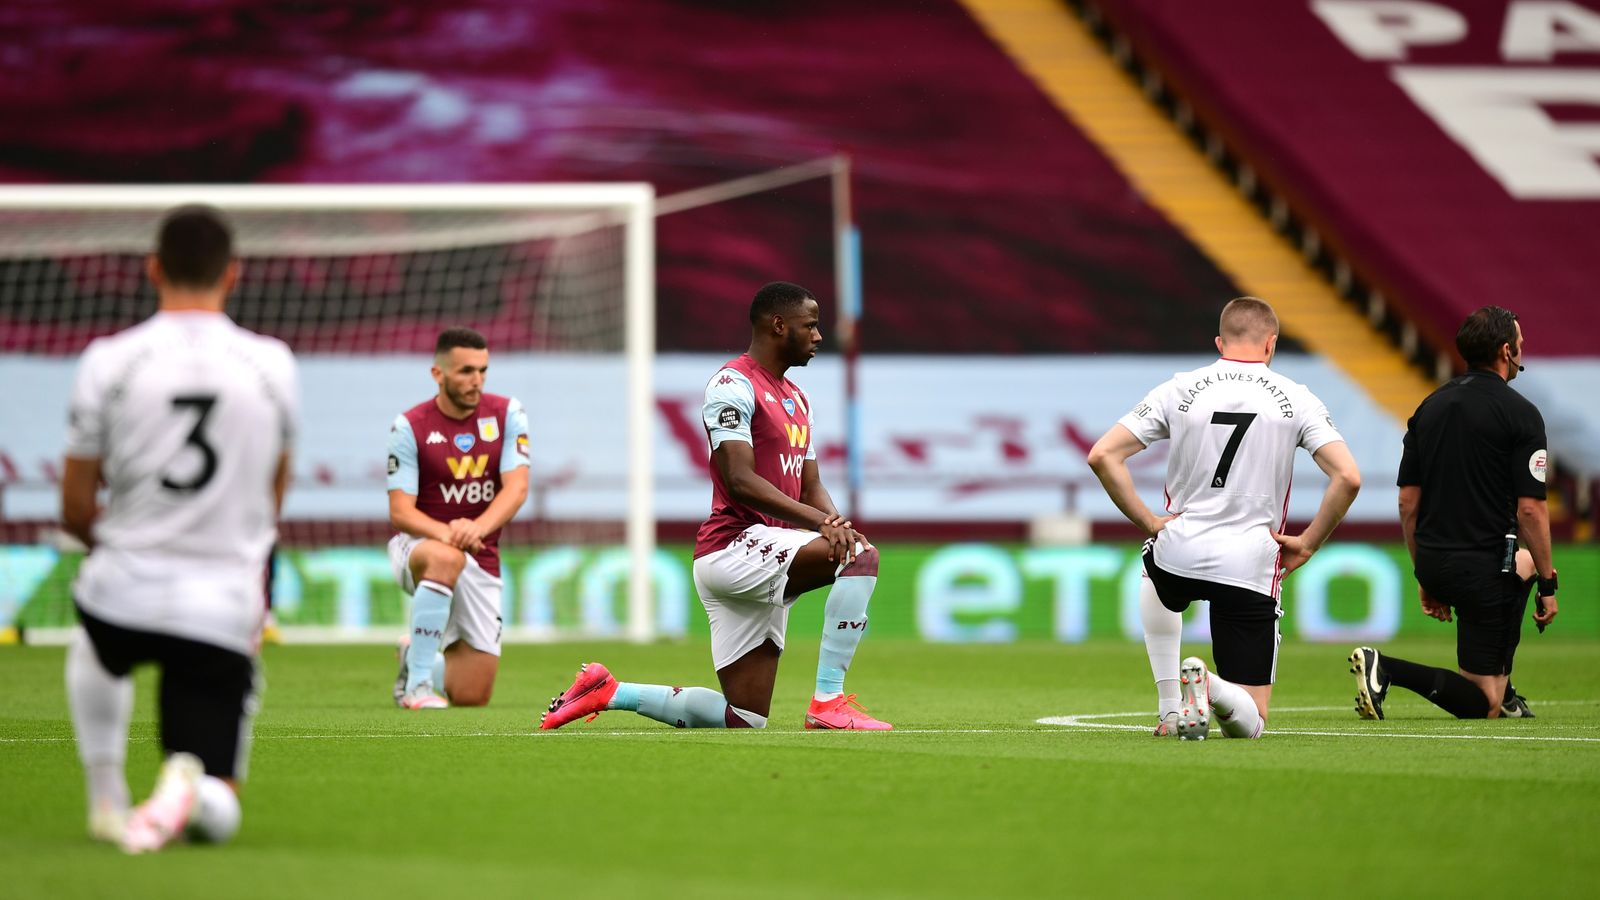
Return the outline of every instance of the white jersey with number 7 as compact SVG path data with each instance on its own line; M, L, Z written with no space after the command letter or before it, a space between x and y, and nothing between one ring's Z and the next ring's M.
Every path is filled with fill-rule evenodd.
M1277 597L1278 546L1270 534L1285 527L1295 450L1300 447L1313 454L1326 444L1342 440L1323 404L1309 389L1270 370L1265 363L1223 359L1203 368L1178 374L1149 393L1137 407L1118 421L1145 445L1171 438L1166 484L1167 512L1179 514L1160 534L1153 549L1156 564L1164 571L1191 578L1241 587Z

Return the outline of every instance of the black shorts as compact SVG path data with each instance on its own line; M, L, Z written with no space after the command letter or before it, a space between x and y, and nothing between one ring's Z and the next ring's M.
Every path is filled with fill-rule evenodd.
M1244 588L1180 576L1162 570L1154 563L1152 546L1147 544L1143 554L1144 567L1164 607L1182 613L1195 600L1209 601L1215 672L1224 679L1241 685L1260 686L1274 683L1278 647L1281 639L1278 627L1282 609L1273 597Z
M251 657L202 642L158 633L132 630L98 619L79 607L77 612L101 665L114 676L126 677L137 664L154 663L160 667L159 724L162 747L167 753L190 752L202 760L207 775L227 779L243 778L247 748L242 749L256 705L256 667Z
M1414 574L1418 582L1434 599L1447 604L1453 609L1457 628L1457 659L1460 670L1479 675L1501 675L1509 673L1520 636L1522 618L1526 611L1530 582L1523 582L1513 573L1501 573L1501 556L1497 553L1436 551L1418 547Z

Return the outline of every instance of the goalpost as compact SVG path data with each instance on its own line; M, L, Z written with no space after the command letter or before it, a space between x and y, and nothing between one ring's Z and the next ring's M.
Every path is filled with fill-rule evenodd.
M490 392L516 396L530 411L534 501L509 526L501 550L525 540L588 547L626 543L626 563L613 554L608 571L626 578L625 602L614 603L615 578L596 577L580 601L534 586L515 595L523 614L507 624L507 638L622 636L645 641L657 633L650 596L655 540L652 489L655 192L649 184L558 184L548 185L0 186L0 627L18 620L35 627L30 640L71 623L69 584L78 556L59 534L58 471L70 382L77 356L89 341L141 321L154 311L155 299L141 272L161 214L177 204L200 202L218 206L233 218L243 272L227 310L242 326L287 340L301 362L303 423L280 542L276 597L299 604L322 604L319 634L340 639L394 639L398 590L379 592L387 566L377 554L388 535L382 461L388 422L435 391L427 372L433 341L443 328L461 324L483 331L491 344ZM627 485L625 489L571 475L582 455ZM312 575L349 582L332 601L310 583ZM578 622L554 607L585 607Z

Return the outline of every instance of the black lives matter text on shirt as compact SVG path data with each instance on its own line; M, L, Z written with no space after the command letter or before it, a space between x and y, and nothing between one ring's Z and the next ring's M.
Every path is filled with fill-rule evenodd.
M1545 499L1546 434L1542 417L1535 406L1494 373L1474 370L1439 387L1420 405L1408 423L1397 485L1421 487L1421 494L1415 536L1419 547L1447 551L1480 551L1498 556L1503 549L1507 531L1515 528L1518 497Z

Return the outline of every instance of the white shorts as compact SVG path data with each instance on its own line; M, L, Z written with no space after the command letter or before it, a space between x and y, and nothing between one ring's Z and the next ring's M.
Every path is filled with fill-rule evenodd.
M693 568L694 582L709 619L714 668L720 671L770 639L782 650L791 601L785 595L790 569L799 550L820 536L817 532L753 524L725 548L695 559Z
M502 581L500 577L487 573L471 554L467 554L465 565L454 588L448 619L441 643L441 648L447 648L457 641L463 640L474 649L497 656L501 655L502 618L501 613ZM416 585L409 567L409 557L416 546L426 539L399 533L390 539L387 549L393 572L398 583L408 595L414 593Z

